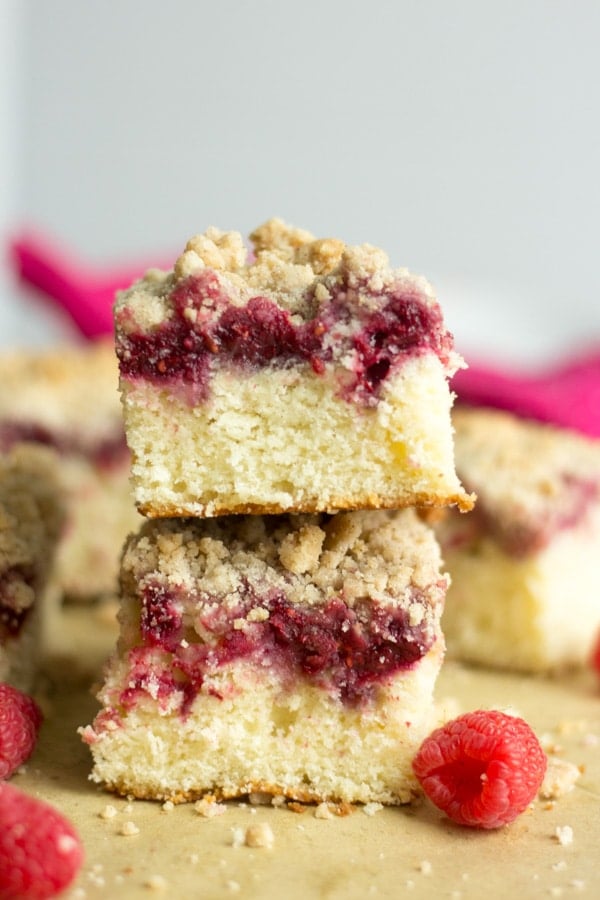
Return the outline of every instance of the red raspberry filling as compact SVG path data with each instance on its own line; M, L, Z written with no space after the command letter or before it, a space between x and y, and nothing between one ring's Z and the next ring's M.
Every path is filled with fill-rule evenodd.
M94 464L102 468L107 469L114 465L120 465L128 459L128 451L124 432L98 442L91 446L84 440L78 440L75 435L60 434L41 424L25 420L13 421L8 419L0 422L0 450L7 453L15 444L25 442L39 444L50 447L60 454L80 456L87 458Z
M249 586L239 605L233 610L218 604L218 600L195 620L196 627L210 636L206 643L198 643L198 634L185 628L183 605L175 593L156 585L147 585L142 594L141 627L142 646L130 651L131 676L128 687L121 695L122 706L131 708L137 701L142 690L161 700L171 698L173 691L181 692L184 714L207 678L223 666L242 659L253 660L259 669L269 666L276 668L283 681L292 684L300 678L334 694L347 704L354 706L368 702L378 686L399 671L412 667L433 645L435 638L428 624L410 625L405 608L385 607L368 598L350 607L340 598L334 598L322 607L301 607L290 603L281 593L259 598ZM258 607L269 612L264 621L248 621L247 614ZM419 589L413 588L415 601L420 597Z
M460 537L455 536L459 546L467 546L469 542L478 540L482 534L490 535L508 555L518 559L522 559L542 551L559 532L575 527L585 519L591 507L597 503L600 493L600 485L594 480L581 478L569 472L564 474L558 479L560 486L553 505L544 516L526 518L511 516L508 521L504 519L499 520L494 513L486 508L485 500L480 496L475 510L468 516L471 527L461 528ZM466 488L477 493L477 488L472 486ZM463 479L466 487L469 479Z
M330 302L320 308L313 300L309 305L319 310L315 317L297 325L290 313L265 296L253 296L244 307L234 305L214 272L206 270L178 282L171 294L174 315L151 332L118 333L117 346L121 375L131 380L142 378L157 383L193 387L193 400L206 400L209 396L210 370L217 360L248 370L274 365L280 367L307 363L315 373L322 373L333 357L331 337L338 347L336 356L354 355L354 370L348 382L340 383L340 393L347 401L369 406L376 403L381 385L402 360L431 350L446 362L452 346L452 336L444 330L439 305L426 303L414 290L391 289L384 295L369 294L378 301L376 310L366 311L370 304L364 304L359 313L351 313L347 304L350 288L343 284L332 289ZM368 296L368 288L363 285L362 292Z

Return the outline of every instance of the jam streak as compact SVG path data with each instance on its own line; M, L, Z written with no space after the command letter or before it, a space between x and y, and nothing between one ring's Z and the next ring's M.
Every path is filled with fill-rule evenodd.
M164 701L176 690L183 694L182 710L184 714L208 677L221 667L240 659L251 659L260 669L270 665L292 684L299 677L335 694L348 705L355 706L368 701L378 685L398 671L408 669L430 649L436 637L425 621L416 626L408 624L406 609L381 605L365 598L351 608L338 596L322 607L299 607L289 602L282 594L274 592L268 597L258 597L248 585L239 604L233 611L217 603L209 604L195 624L210 638L206 643L198 642L198 634L186 641L183 613L175 592L149 582L142 590L141 631L142 644L130 651L131 676L128 688L121 694L121 702L126 708L134 704L141 689ZM249 611L261 609L262 622L247 618ZM421 593L414 587L414 599Z
M364 306L350 328L338 328L348 324L349 312L348 298L355 289L340 283L331 289L328 303L319 307L315 317L300 324L294 322L289 312L264 296L252 296L244 306L234 306L214 272L207 270L179 281L170 295L174 315L148 333L118 331L117 346L121 375L130 379L144 378L158 384L176 385L187 389L193 402L206 400L209 395L210 368L216 357L242 369L253 370L271 365L283 367L304 362L320 375L332 357L330 334L334 333L340 356L352 355L354 366L349 382L340 387L340 393L347 401L367 405L375 402L381 385L401 359L431 350L446 362L452 346L452 336L444 330L439 305L425 303L416 292L392 288L384 295L370 295L379 302L366 313Z
M0 422L0 451L7 452L16 444L24 442L44 445L55 450L61 455L84 457L100 468L106 469L126 463L128 459L128 451L124 433L121 429L113 438L97 441L92 445L84 440L78 440L76 436L61 434L44 425L31 421L24 420L20 421L7 420Z

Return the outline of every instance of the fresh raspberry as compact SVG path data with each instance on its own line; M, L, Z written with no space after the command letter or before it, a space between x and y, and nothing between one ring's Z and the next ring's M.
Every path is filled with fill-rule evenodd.
M1 783L0 788L0 900L43 900L57 895L72 882L83 861L83 849L78 836L71 824L53 807L26 794L9 783Z
M0 779L9 778L19 766L28 759L34 749L42 719L42 714L38 706L32 698L6 683L0 683Z
M476 710L462 715L433 732L422 744L413 762L414 772L429 799L451 819L459 824L489 829L496 828L513 821L534 800L546 771L547 759L533 731L523 719L492 710Z

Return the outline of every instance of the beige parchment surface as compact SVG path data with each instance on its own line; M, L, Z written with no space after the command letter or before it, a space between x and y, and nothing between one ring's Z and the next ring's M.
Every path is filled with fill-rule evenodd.
M114 624L96 610L70 609L54 625L47 652L44 677L46 717L35 754L13 783L58 806L76 826L85 845L86 861L78 879L65 893L66 898L138 898L156 896L184 898L265 898L345 900L356 898L514 898L600 896L600 684L590 672L546 681L465 668L446 660L437 688L438 699L462 711L479 707L510 707L521 713L560 757L582 768L574 789L552 804L539 800L512 825L491 833L456 827L425 802L413 808L388 808L369 815L359 806L349 815L319 820L310 806L300 812L231 801L223 815L205 819L189 803L166 811L161 804L113 797L88 781L90 755L77 734L77 727L91 722L97 705L91 691L117 635ZM268 822L274 837L272 848L252 848L238 842L249 825ZM567 825L573 830L573 842L562 845L555 835ZM117 811L110 819L102 816L109 804Z

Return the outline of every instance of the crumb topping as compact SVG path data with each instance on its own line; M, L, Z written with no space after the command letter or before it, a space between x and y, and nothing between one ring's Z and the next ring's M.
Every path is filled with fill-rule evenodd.
M373 511L342 513L332 516L245 516L200 520L155 520L144 525L139 535L129 540L123 560L124 587L131 594L147 580L158 578L181 586L202 602L202 596L220 597L223 604L238 605L240 591L245 583L259 584L262 595L273 589L284 590L290 602L307 605L321 604L341 593L349 606L367 594L372 598L406 604L412 621L420 621L431 613L406 593L411 586L426 589L439 580L441 563L438 546L430 530L411 509L400 512ZM265 608L253 606L249 613L255 622L268 616ZM196 590L201 582L201 596Z
M151 329L171 315L170 294L177 284L208 269L216 273L222 285L226 287L232 305L244 306L253 294L259 293L276 301L278 305L304 321L315 317L315 306L328 301L335 286L343 285L349 289L346 302L375 306L378 301L369 295L394 287L416 293L425 304L434 305L435 298L431 287L424 278L410 275L406 269L391 269L387 253L369 244L350 246L335 238L316 239L310 232L290 226L278 218L273 218L251 232L252 253L247 251L241 234L234 231L224 232L214 227L190 239L175 263L173 271L161 273L154 269L128 290L120 293L116 306L117 314L126 306L128 315L120 318L119 325L126 332L141 328Z
M583 518L592 504L596 504L600 495L600 442L553 426L527 421L501 411L480 409L456 408L453 414L457 473L467 490L476 492L478 498L475 516L511 552L522 555L542 548L557 530L574 525Z
M148 695L164 709L186 715L200 690L210 690L210 683L237 660L275 676L284 687L306 679L350 706L371 703L381 685L397 672L412 667L441 640L440 617L448 580L440 572L439 548L432 533L411 508L398 512L375 511L316 516L234 516L215 519L152 520L126 544L122 568L122 644L130 647L127 657L129 676L117 702L125 711L135 705L141 695Z

